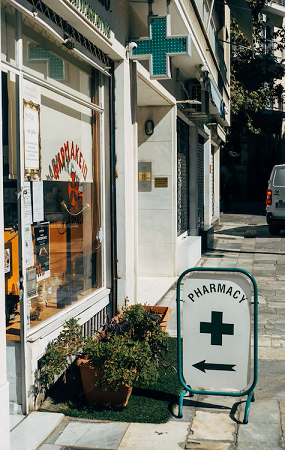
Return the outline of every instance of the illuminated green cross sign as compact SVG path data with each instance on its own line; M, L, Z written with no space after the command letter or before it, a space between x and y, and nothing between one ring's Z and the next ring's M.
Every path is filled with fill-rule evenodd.
M183 54L191 55L190 40L190 35L186 36L169 36L170 28L170 15L162 17L156 17L150 20L150 38L143 38L137 41L136 40L137 48L133 49L131 56L132 59L143 59L141 60L150 59L150 76L154 79L167 79L171 78L170 63L170 56L173 56Z

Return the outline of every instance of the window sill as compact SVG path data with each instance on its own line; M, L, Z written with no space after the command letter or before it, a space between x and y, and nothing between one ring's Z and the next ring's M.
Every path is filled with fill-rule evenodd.
M109 299L110 289L102 288L99 292L95 292L89 297L59 313L52 317L48 322L41 324L37 326L33 329L29 331L27 338L27 342L32 343L38 340L44 338L53 332L57 329L63 326L64 323L71 318L80 317L81 314L90 308L97 304L98 304L98 312L102 309L109 304ZM86 320L78 322L82 325ZM90 317L93 315L94 311L93 311Z

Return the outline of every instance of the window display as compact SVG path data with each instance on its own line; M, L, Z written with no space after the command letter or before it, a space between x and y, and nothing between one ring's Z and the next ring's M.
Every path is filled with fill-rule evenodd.
M23 97L18 107L16 102L18 86L10 72L2 74L3 142L4 166L5 251L4 258L6 281L6 312L7 334L18 340L20 333L19 284L19 257L22 251L25 279L24 289L28 315L27 331L64 309L89 296L103 285L103 236L101 216L101 158L100 133L102 109L95 106L99 104L99 75L93 68L75 58L67 52L29 28L24 20L23 25L23 54L25 71L46 83L35 83L22 74L22 89ZM17 147L21 139L16 140L16 120L17 112L23 124L23 148ZM18 215L20 210L19 191L23 197L21 217L23 221L21 230L18 230ZM18 158L22 158L24 184L19 173Z
M32 327L63 309L84 298L102 285L102 253L101 244L100 157L99 132L100 116L92 110L45 88L40 87L40 109L41 169L43 204L43 221L36 223L33 216L32 230L34 261L37 272L37 295L30 300L31 317L30 326ZM32 209L35 210L37 201L34 197L38 189L38 181L31 181Z

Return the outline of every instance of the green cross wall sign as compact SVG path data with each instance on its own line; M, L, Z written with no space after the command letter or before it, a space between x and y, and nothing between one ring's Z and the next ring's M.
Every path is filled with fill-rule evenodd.
M136 40L137 47L132 52L131 59L143 59L141 60L150 59L150 75L152 79L167 79L171 78L170 61L170 56L173 56L181 54L186 54L191 56L190 35L186 36L169 36L170 28L170 15L152 18L150 22L150 38L143 38L137 41Z

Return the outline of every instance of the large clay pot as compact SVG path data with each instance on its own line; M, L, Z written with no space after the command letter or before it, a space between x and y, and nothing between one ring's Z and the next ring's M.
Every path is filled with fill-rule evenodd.
M87 359L80 359L75 362L80 368L81 379L83 388L87 403L91 406L101 406L124 407L127 405L130 396L132 391L132 387L126 386L122 386L116 391L112 390L110 386L95 386L102 377L104 372L101 370L96 369L92 367Z
M144 309L149 310L150 310L155 314L162 315L163 317L163 319L160 325L161 325L162 330L166 331L167 322L170 316L171 312L171 308L163 306L149 306L143 305Z

